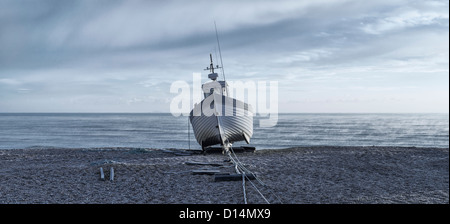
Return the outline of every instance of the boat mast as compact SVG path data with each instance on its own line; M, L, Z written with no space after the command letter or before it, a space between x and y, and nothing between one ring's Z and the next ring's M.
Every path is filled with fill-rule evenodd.
M203 70L209 70L211 74L212 73L213 75L214 71L214 67L212 58L212 54L210 52L210 65L208 69L208 67L205 69ZM220 68L218 66L218 64L216 68Z
M214 70L215 68L217 69L222 68L217 65L214 67L212 58L212 54L210 54L210 62L211 62L209 67L205 67L207 68L203 70L209 70L210 72L210 74L208 74L208 78L209 78L214 81L216 81L216 80L218 76L218 74L214 72Z
M214 73L214 69L212 57L212 55L210 52L210 60L211 64L210 65L210 72L213 73Z
M222 74L224 78L224 81L226 81L224 70L224 69L221 53L220 44L217 30L216 23L214 20L215 30L216 36L218 47L220 59L221 62Z

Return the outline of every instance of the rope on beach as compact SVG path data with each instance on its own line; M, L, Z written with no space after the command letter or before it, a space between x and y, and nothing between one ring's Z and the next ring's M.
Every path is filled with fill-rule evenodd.
M267 204L271 204L270 203L260 190L258 188L251 180L246 174L245 176L245 172L242 172L243 175L249 182L260 195L266 202ZM250 173L252 172L250 171L244 167L242 163L238 162L239 163L238 167L242 169L245 168L249 174ZM246 195L244 190L244 200L246 203ZM236 161L232 159L235 163L236 163ZM245 182L242 184L245 185ZM230 158L232 158L231 155ZM254 176L256 177L255 174Z
M258 183L267 188L272 195L278 200L278 202L282 204L282 200L280 198L276 193L272 191L271 187L263 182L260 178L255 175L254 174L256 181L257 179ZM237 160L241 165L243 169L250 173L253 173L245 167L240 161L236 154L235 153L233 149L232 152L236 158ZM253 184L250 179L247 176L247 179L249 179L250 183Z
M247 169L239 159L235 153L231 145L230 144L230 149L227 153L231 160L236 166L236 170L238 171L238 168L242 171L237 173L242 173L243 177L243 179L244 201L246 205L247 203L245 188L245 179L247 179L254 188L266 202L267 204L271 204L270 203L260 190L251 180L245 173L252 173L251 171ZM255 175L253 175L258 182L263 186L268 186L263 182ZM280 198L272 191L269 189L270 192L281 202ZM234 159L232 155L230 154L233 154L235 158Z
M245 173L246 172L242 173L242 182L244 197L244 203L247 204L246 192L245 187Z

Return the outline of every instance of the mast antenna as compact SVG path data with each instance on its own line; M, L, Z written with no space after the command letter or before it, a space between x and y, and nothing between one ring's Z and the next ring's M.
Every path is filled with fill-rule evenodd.
M216 23L214 20L215 30L216 36L218 47L220 59L222 71L222 76L223 74L224 81L226 81L224 69L222 58L221 52L219 39L217 29Z

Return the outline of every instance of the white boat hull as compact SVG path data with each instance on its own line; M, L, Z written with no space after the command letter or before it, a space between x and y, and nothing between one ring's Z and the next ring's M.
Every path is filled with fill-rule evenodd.
M214 97L222 97L221 108L218 106L219 100L212 100L210 105L206 105L209 102L206 98L199 104L195 105L190 114L190 119L197 142L204 148L212 145L237 142L238 141L246 141L248 144L253 134L253 109L250 105L239 100L234 99L227 96L217 95ZM203 107L207 106L211 109L212 113L207 113L201 110L202 104Z

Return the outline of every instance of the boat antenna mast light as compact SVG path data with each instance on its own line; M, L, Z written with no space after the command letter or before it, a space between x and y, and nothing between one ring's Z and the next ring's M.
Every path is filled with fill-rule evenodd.
M211 80L216 81L216 80L218 76L218 74L214 72L214 69L218 69L223 68L216 65L216 67L214 67L212 58L212 54L210 54L210 62L211 62L209 67L205 67L207 68L203 70L209 70L210 72L210 74L208 76Z

